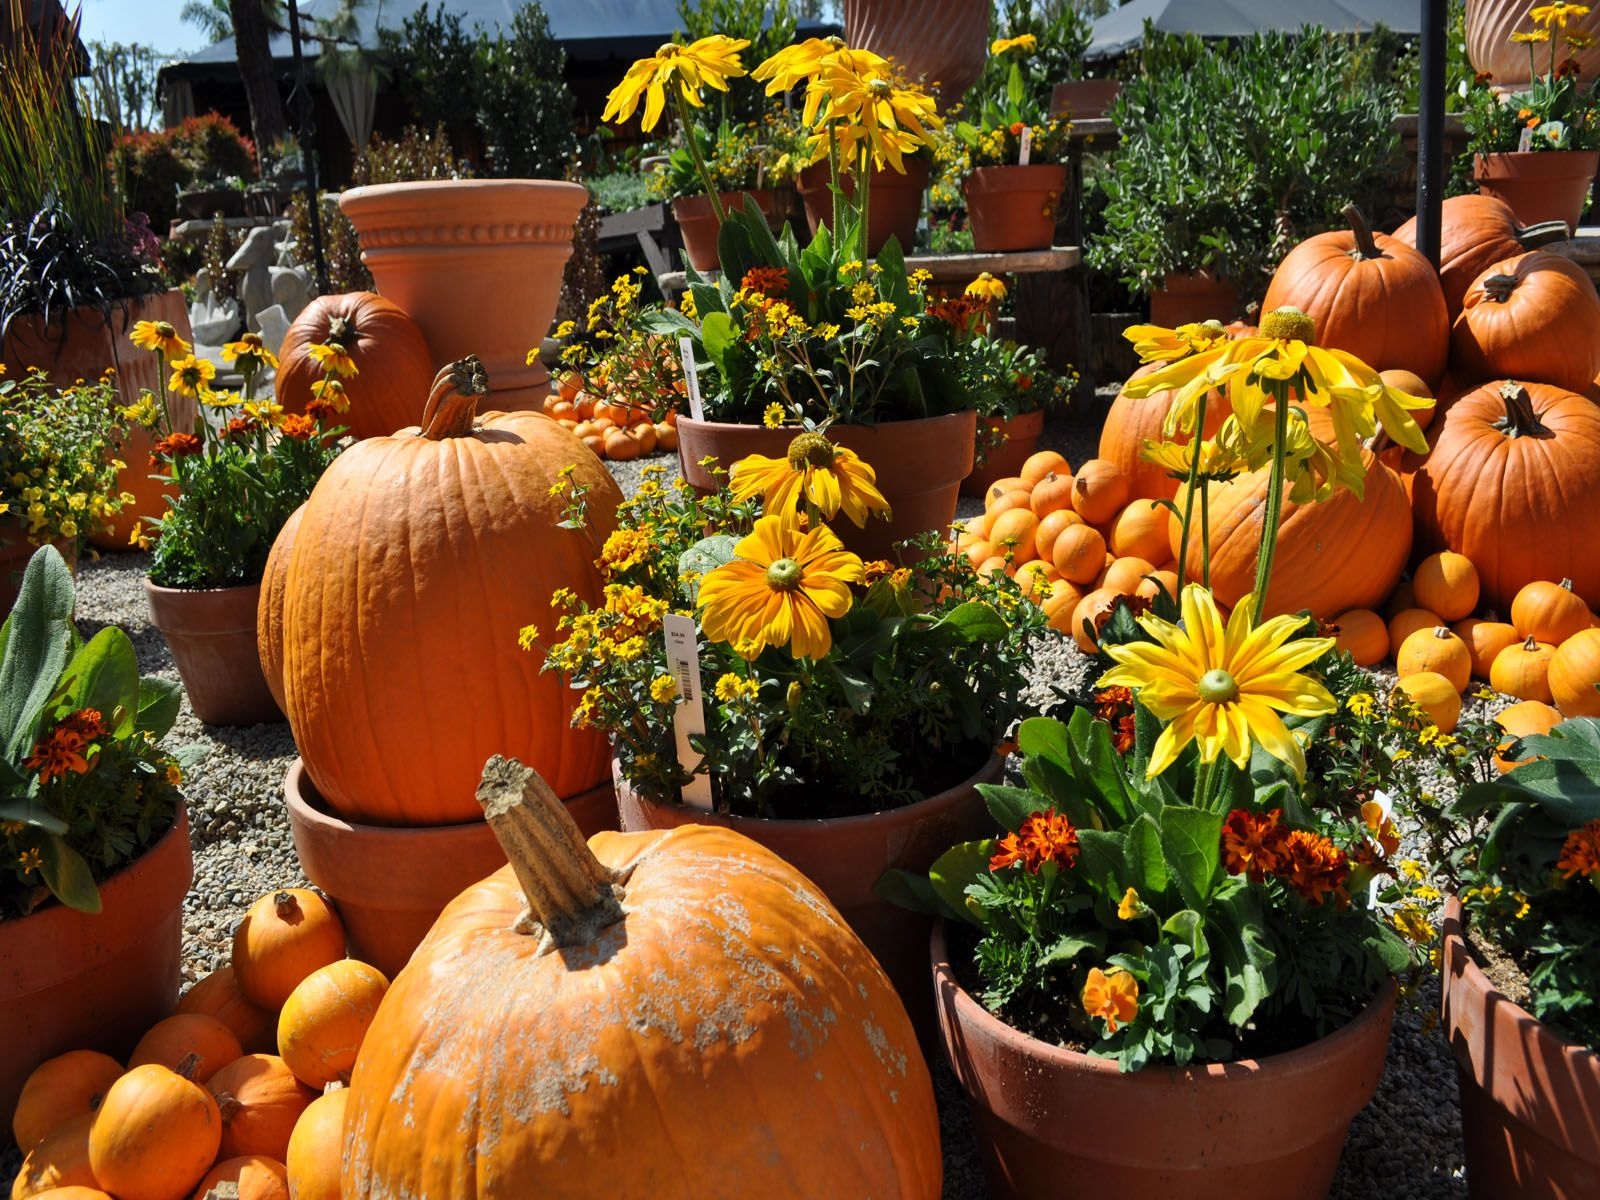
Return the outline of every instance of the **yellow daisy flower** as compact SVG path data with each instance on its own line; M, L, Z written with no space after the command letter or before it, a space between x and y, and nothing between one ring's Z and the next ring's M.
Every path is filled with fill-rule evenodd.
M827 59L820 82L828 97L827 118L834 126L846 162L862 143L870 147L876 160L888 162L898 172L904 174L903 155L928 142L928 128L943 128L934 99L919 88L898 86L883 59L864 51L843 50Z
M342 344L336 342L327 344L313 344L308 349L308 353L325 371L344 378L352 377L358 374L358 367Z
M1533 21L1548 30L1553 25L1565 29L1569 18L1585 17L1591 10L1587 5L1558 2L1546 5L1536 6L1531 9L1529 15Z
M253 370L262 365L275 369L279 366L275 355L266 348L259 333L245 332L236 341L225 344L222 348L222 356L226 362L240 361L241 369Z
M700 91L705 86L727 92L727 80L746 75L737 53L750 45L748 40L731 38L718 34L702 38L688 45L670 43L660 46L655 55L636 61L608 97L601 120L625 123L631 118L643 99L645 108L640 127L647 132L654 128L664 110L669 86L676 84L684 100L697 107L703 107Z
M966 295L977 297L987 301L998 301L1004 299L1008 292L1003 281L984 270L963 289Z
M1228 341L1228 335L1220 321L1210 320L1204 322L1179 325L1174 329L1153 325L1138 325L1127 328L1123 336L1131 342L1142 363L1175 360L1208 350Z
M1138 702L1166 724L1153 750L1146 777L1154 777L1171 765L1188 742L1197 741L1201 760L1209 763L1224 754L1243 770L1255 744L1291 766L1303 779L1306 764L1303 751L1278 714L1313 716L1336 711L1336 701L1324 686L1298 671L1335 646L1334 638L1290 638L1306 624L1302 616L1279 616L1253 628L1254 596L1243 598L1224 627L1211 591L1192 583L1183 589L1181 627L1144 613L1136 620L1156 642L1104 647L1117 665L1100 678L1099 687L1122 686L1136 690Z
M210 381L215 378L216 370L213 364L207 360L195 358L191 353L170 361L171 375L168 384L169 390L179 395L204 397L210 393Z
M831 519L842 509L854 524L863 528L870 513L881 513L887 520L891 512L888 503L876 486L874 470L849 449L835 445L823 433L801 433L791 441L787 457L780 460L752 454L734 464L730 479L734 499L743 501L762 494L766 514L789 516L795 513L802 502L810 502L826 519Z
M192 346L179 335L172 324L164 320L154 321L143 320L135 323L129 338L137 348L162 353L170 359L183 357L190 352Z
M853 603L848 584L862 580L862 559L845 550L835 534L823 524L802 534L791 518L775 515L759 518L752 533L737 543L734 559L704 576L699 593L704 633L713 641L732 643L741 655L753 659L768 645L788 645L796 658L821 659L832 647L829 619L844 616Z
M997 39L992 43L990 52L992 56L998 56L1013 51L1020 51L1025 54L1034 52L1037 48L1037 37L1032 34L1023 34L1016 37Z

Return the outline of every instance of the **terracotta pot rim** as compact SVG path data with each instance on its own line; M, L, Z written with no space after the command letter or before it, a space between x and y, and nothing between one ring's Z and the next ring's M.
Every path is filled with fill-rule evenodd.
M1576 166L1581 160L1593 164L1587 169L1592 172L1600 162L1600 149L1586 150L1574 150L1504 151L1474 154L1474 174L1502 163L1508 170L1513 163L1520 167L1523 174L1551 174L1563 176L1582 174L1583 168ZM1531 172L1526 169L1536 162L1545 164L1548 169L1540 172Z
M992 428L997 428L1007 432L1019 432L1025 435L1042 430L1046 410L1041 408L1009 417L996 416L992 417L980 416L979 420Z
M414 197L420 199L453 199L472 194L499 193L510 194L543 192L552 195L564 195L587 202L588 191L583 185L559 180L529 179L473 179L413 181L363 185L340 192L339 201L342 208L347 200L356 203L399 197Z
M976 190L985 191L1002 189L1009 192L1025 192L1059 190L1065 181L1066 168L1063 163L1041 163L989 165L973 168L963 182L963 190L976 180L981 186ZM1040 182L1041 177L1047 176L1060 181L1054 188Z
M915 184L917 191L925 188L932 173L932 163L924 159L907 157L904 162L907 169L903 172L897 171L891 166L873 166L868 177L875 182L887 181L887 186L910 186ZM831 168L825 160L803 167L795 179L795 187L802 192L826 190L831 186ZM841 187L856 179L856 173L852 172L841 177Z
M962 986L951 964L945 920L935 920L930 947L936 991L958 1021L980 1026L989 1038L1044 1062L1053 1071L1106 1079L1120 1078L1131 1087L1166 1088L1178 1083L1204 1079L1217 1082L1238 1082L1258 1077L1263 1072L1317 1074L1328 1054L1360 1039L1372 1025L1386 1020L1397 990L1397 982L1391 975L1355 1017L1326 1036L1295 1049L1264 1057L1180 1067L1153 1065L1125 1075L1113 1059L1097 1058L1037 1040L994 1016Z
M883 427L902 428L920 424L929 425L941 422L952 425L961 425L972 418L974 410L964 409L957 412L927 417L883 420L875 423L856 422L835 424L819 431L827 433L834 429L856 429L875 430ZM697 419L680 413L679 424L709 431L717 431L735 429L767 429L753 422L723 422ZM788 436L793 437L804 431L797 428Z
M303 759L297 755L287 768L284 784L284 794L291 822L300 824L324 838L353 840L366 838L397 839L439 839L458 832L476 831L484 825L483 818L435 825L400 824L388 825L350 820L332 811L328 806L306 768Z
M726 208L735 204L742 206L742 197L749 196L756 199L764 213L770 205L762 203L763 197L770 202L776 197L776 189L768 187L730 190L719 192L718 197ZM684 211L691 217L711 215L708 194L701 193L693 195L675 197L671 202L675 214Z
M216 596L231 595L252 589L259 589L262 585L261 579L251 583L245 583L213 588L178 588L155 584L147 574L142 578L148 593L164 596L186 595L191 596Z

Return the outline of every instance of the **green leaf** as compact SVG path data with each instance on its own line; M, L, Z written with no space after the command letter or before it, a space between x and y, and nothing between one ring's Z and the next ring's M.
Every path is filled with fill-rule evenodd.
M950 917L963 915L952 910L943 901L926 875L898 868L891 868L878 878L872 889L875 896L903 908L926 915Z
M1238 885L1219 892L1211 900L1209 925L1214 953L1224 966L1224 1017L1232 1026L1241 1027L1251 1018L1260 1004L1273 993L1277 985L1276 957L1264 935L1265 915L1258 890L1241 880Z
M702 317L701 334L702 344L708 356L725 377L732 373L730 355L739 342L740 335L732 318L726 312L709 312Z
M1009 629L1007 622L993 607L978 601L968 601L959 605L930 627L930 631L948 629L959 632L967 643L994 643L1003 639Z
M1201 960L1208 951L1208 944L1203 931L1203 921L1199 913L1192 909L1185 909L1176 913L1162 924L1163 931L1172 935L1188 946L1196 960Z
M1094 935L1082 936L1071 934L1065 935L1041 955L1037 965L1041 967L1058 963L1070 962L1087 949L1102 953L1105 943L1104 931L1097 931Z
M1166 808L1161 817L1161 840L1166 860L1170 865L1186 905L1204 912L1216 884L1220 866L1220 842L1223 814L1188 806L1173 805Z
M13 796L0 800L0 822L19 822L55 834L65 834L69 828L68 824L50 812L39 801L38 796Z
M101 900L90 869L86 861L59 836L50 836L41 852L41 875L52 894L69 908L88 913L99 913L102 907Z
M1030 758L1043 758L1070 773L1074 761L1067 727L1057 720L1041 717L1034 717L1023 721L1018 729L1017 744L1022 754Z
M115 737L125 737L132 731L139 701L140 683L137 659L132 642L123 630L115 626L108 626L100 631L77 651L64 669L65 698L71 710L91 708L100 712Z
M47 545L33 554L27 566L17 601L4 625L5 654L0 663L0 736L4 736L6 756L15 761L31 744L41 708L56 690L62 670L70 656L76 634L70 622L75 600L72 577L58 551Z
M1170 883L1168 864L1163 854L1162 833L1153 818L1146 814L1141 814L1128 826L1125 850L1128 873L1140 894L1147 897L1158 897L1167 891Z
M175 682L157 677L145 677L140 680L135 728L148 733L158 741L170 731L180 712L182 687Z
M967 905L966 890L980 877L988 874L988 863L993 854L993 841L981 840L957 844L937 859L929 870L929 882L933 890L948 907L952 913L973 924L980 924Z
M679 560L679 578L688 575L699 575L702 581L706 574L732 561L737 542L731 535L719 534L704 538L683 552ZM691 598L697 598L699 587L697 582L691 590Z
M978 790L983 797L991 815L1000 826L1008 832L1015 833L1030 815L1049 807L1050 801L1031 789L1002 785L978 784Z
M1090 829L1079 829L1079 871L1087 883L1113 904L1120 902L1131 882L1126 875L1127 857L1125 847L1127 836L1125 832Z

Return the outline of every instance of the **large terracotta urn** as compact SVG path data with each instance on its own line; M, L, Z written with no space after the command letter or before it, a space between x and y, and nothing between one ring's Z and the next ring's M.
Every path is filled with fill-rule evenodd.
M380 293L396 302L421 326L438 368L474 353L484 362L494 395L483 409L536 410L548 391L549 373L543 361L526 359L548 334L559 298L564 266L572 251L575 223L588 199L587 189L578 184L544 180L494 179L408 182L357 187L340 194L339 205L355 226L365 262Z
M920 81L939 96L942 109L960 100L982 72L988 53L991 7L987 0L843 0L844 36L847 44L893 58L911 80Z
M1530 16L1538 0L1466 0L1464 31L1467 51L1474 70L1491 74L1490 85L1500 92L1524 91L1530 84L1530 46L1510 41L1512 33L1532 31L1539 27ZM1590 5L1586 14L1567 17L1566 32L1589 36L1593 44L1580 50L1563 44L1558 47L1557 62L1570 56L1578 61L1581 82L1587 83L1600 74L1600 6ZM1545 75L1551 70L1549 44L1533 45L1532 70ZM1560 27L1553 32L1560 38Z

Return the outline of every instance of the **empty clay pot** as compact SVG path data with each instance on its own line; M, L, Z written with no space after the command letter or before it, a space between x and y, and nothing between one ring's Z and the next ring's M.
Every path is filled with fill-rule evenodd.
M962 185L975 249L980 252L1005 252L1047 249L1052 245L1066 186L1066 167L1058 163L992 166L973 169Z
M284 718L267 685L259 657L256 627L260 584L220 589L176 589L157 586L147 578L144 582L152 621L166 640L193 710L203 722L214 725L241 726L280 721Z

